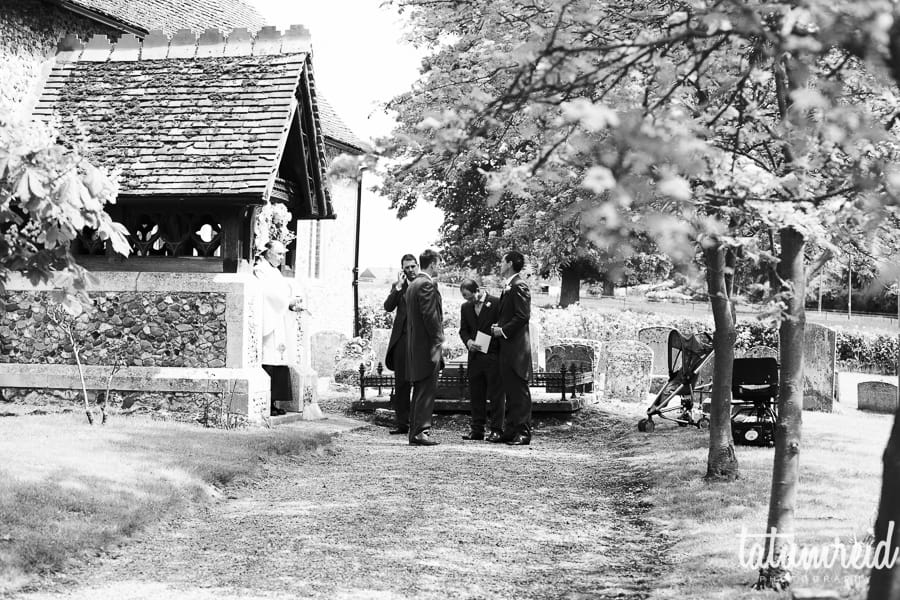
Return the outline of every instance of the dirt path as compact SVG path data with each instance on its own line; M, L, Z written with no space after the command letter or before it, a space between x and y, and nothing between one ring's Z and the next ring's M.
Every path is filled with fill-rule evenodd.
M624 470L604 441L613 438L602 416L585 414L572 423L558 422L540 426L530 448L460 441L463 422L460 418L439 420L435 431L442 444L434 448L411 447L375 425L337 437L333 450L299 460L280 460L264 465L262 477L230 487L225 497L176 522L147 533L114 556L104 557L76 574L77 585L49 587L23 598L113 599L175 598L227 600L233 598L644 598L666 548L666 540L646 524L641 506L642 473Z

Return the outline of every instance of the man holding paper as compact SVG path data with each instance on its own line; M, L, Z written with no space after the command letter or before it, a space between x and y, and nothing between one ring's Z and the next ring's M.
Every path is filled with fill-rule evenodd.
M469 350L467 368L471 405L471 424L469 433L462 436L464 440L485 440L484 432L487 419L487 399L491 402L490 431L487 441L499 441L502 435L505 412L505 397L499 375L498 353L500 341L491 337L491 325L497 323L499 315L499 299L479 289L478 283L471 279L464 279L460 285L461 293L465 301L461 307L460 329L459 333L462 341Z

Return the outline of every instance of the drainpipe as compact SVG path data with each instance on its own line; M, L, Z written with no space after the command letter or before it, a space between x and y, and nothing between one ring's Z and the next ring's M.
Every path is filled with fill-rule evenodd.
M363 171L367 168L364 166L359 169L357 180L357 193L356 216L355 240L353 278L354 318L353 333L354 337L359 337L360 329L359 294L358 286L359 264L360 236L361 222L362 179Z

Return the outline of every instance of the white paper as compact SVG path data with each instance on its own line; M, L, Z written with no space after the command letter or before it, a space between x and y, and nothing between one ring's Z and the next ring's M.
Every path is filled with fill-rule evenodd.
M491 339L490 335L481 331L478 331L475 339L475 343L479 345L481 349L479 350L483 353L487 353Z

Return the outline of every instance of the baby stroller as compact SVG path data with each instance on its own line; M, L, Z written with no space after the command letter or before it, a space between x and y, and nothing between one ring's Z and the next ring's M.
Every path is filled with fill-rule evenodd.
M681 426L694 425L701 428L708 427L709 419L704 415L694 419L695 394L699 397L703 387L698 384L699 372L711 359L713 355L711 336L707 332L686 337L676 330L671 330L667 341L669 378L647 411L647 417L638 421L638 431L651 433L655 430L654 416L673 421ZM681 398L679 405L668 406L675 397Z
M733 364L732 395L732 432L735 443L755 445L774 445L775 426L777 421L777 403L779 379L779 366L776 358L767 357L734 359Z

